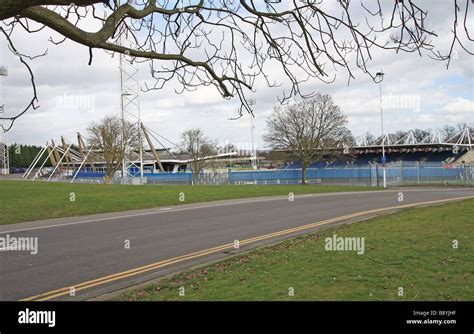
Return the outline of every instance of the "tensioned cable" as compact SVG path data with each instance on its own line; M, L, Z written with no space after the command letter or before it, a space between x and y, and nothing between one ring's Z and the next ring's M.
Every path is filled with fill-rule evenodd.
M152 133L149 133L151 137L157 141L166 151L176 159L177 159L175 155L164 146ZM150 130L148 128L144 128L148 131Z

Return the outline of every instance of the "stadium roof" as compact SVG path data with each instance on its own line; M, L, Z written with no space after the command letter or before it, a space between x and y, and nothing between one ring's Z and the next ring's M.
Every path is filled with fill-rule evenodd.
M420 140L417 139L413 131L409 131L405 136L395 141L392 134L386 134L377 138L375 141L370 142L366 136L361 136L356 139L356 145L352 148L379 148L383 146L390 147L411 147L415 146L419 147L428 146L440 146L461 147L465 147L471 149L474 147L474 136L467 127L465 129L454 135L448 138L443 135L440 130L434 130L426 137Z

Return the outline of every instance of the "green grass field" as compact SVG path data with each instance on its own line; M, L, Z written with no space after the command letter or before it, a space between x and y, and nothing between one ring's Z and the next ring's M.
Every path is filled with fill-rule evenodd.
M37 182L13 181L0 181L0 224L9 224L44 219L71 216L149 208L161 206L229 199L244 198L263 196L286 195L290 192L298 194L350 191L375 190L375 188L310 185L267 185L257 186L251 185L239 186L231 185L209 186L169 185L164 186L150 185L139 186L129 185L99 185ZM179 196L181 192L185 194L185 202L179 202ZM75 201L70 200L70 193L74 193Z
M474 300L474 199L439 206L409 209L393 214L300 237L248 252L224 261L184 272L122 295L115 300L203 300L209 301L222 300L270 300L346 300L355 301L366 300L425 301ZM332 237L334 233L341 237L365 237L365 254L359 255L350 251L325 251L325 237ZM179 287L185 287L185 296L179 296ZM458 249L453 249L453 240L458 240ZM289 296L289 288L294 288L294 296ZM403 288L403 296L398 296L399 288Z

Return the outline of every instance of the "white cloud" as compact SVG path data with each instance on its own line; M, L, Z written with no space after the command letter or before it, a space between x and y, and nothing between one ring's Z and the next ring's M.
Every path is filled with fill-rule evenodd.
M470 115L474 118L474 100L471 100L465 99L461 97L456 97L448 102L441 110L450 113L466 113Z

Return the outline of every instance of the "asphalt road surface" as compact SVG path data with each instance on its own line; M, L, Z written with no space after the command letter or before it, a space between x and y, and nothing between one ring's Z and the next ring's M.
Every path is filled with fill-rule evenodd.
M0 300L86 300L193 266L229 256L255 247L341 223L352 222L400 207L430 202L474 196L474 189L459 188L455 189L403 189L379 191L306 195L295 196L294 201L285 196L201 203L153 209L33 222L0 226L0 238L25 237L38 237L38 253L34 255L27 251L0 251ZM399 192L403 192L403 202L399 201Z

